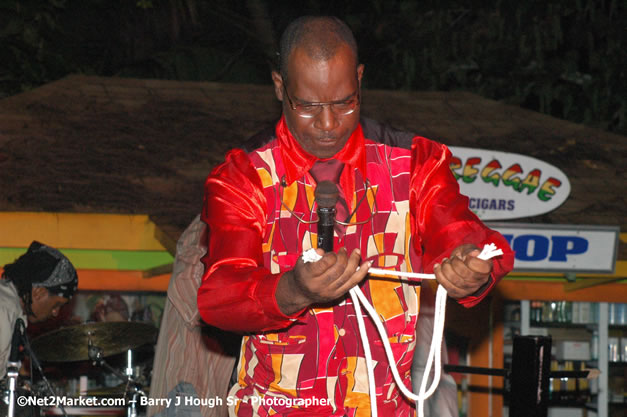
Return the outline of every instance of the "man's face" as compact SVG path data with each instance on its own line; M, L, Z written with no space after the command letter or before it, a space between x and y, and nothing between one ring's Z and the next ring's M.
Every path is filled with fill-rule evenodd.
M273 71L272 75L277 97L282 103L283 111L289 130L305 151L321 159L332 157L341 150L358 124L360 111L359 104L353 113L346 115L339 115L327 104L316 116L309 118L302 117L293 110L285 93L286 89L293 104L300 104L341 101L357 97L360 93L361 80L363 73L363 65L357 65L354 55L348 46L342 45L331 59L327 61L311 59L304 50L298 47L293 50L288 60L288 79L285 85L279 73Z
M28 317L28 320L33 323L37 323L45 321L53 317L57 317L62 306L66 304L69 300L66 298L56 295L51 294L48 289L41 287L34 287L32 290L32 300L31 309L33 314Z

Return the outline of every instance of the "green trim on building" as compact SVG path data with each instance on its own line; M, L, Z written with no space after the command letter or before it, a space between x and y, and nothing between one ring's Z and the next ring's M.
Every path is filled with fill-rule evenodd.
M62 249L61 247L60 251L71 260L76 269L94 269L117 270L137 270L142 271L165 265L173 264L174 258L166 251L137 251L115 250L68 249ZM0 248L0 266L11 263L27 250L24 248Z

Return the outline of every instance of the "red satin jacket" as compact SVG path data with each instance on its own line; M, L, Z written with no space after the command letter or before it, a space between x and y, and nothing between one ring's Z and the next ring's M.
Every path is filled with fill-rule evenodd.
M315 246L316 236L314 191L315 181L308 172L316 160L298 145L281 118L272 136L248 154L241 149L229 152L224 163L213 170L206 182L202 218L209 226L208 253L204 260L206 268L198 295L199 312L206 322L222 329L249 333L243 340L237 383L230 393L237 401L233 408L239 416L286 415L361 415L370 409L364 355L357 328L354 308L349 297L332 307L310 308L291 316L284 315L278 308L274 294L281 275L292 268L303 251ZM364 259L371 259L376 267L405 271L432 272L433 266L460 244L473 243L478 246L493 242L506 253L495 260L489 288L476 295L458 301L468 307L477 304L513 265L513 253L501 235L485 226L468 208L468 199L460 194L458 185L449 167L451 154L445 146L421 137L412 137L369 123L366 136L360 123L336 158L346 164L339 181L351 214L351 223L341 237L336 234L334 247L360 248ZM415 333L420 285L412 282L369 277L360 286L383 320L399 371L409 388L411 360L416 342ZM381 415L409 416L414 414L413 405L396 389L375 326L366 318L366 330L372 345L378 405Z

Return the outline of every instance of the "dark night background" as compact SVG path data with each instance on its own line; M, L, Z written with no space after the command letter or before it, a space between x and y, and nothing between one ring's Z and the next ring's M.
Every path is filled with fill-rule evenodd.
M627 81L626 69L627 0L469 1L450 0L436 1L378 0L338 2L270 0L34 0L14 1L0 0L0 99L75 73L108 76L267 84L278 37L289 20L304 14L332 14L344 19L354 30L360 49L360 60L367 65L363 87L373 89L434 90L446 91L461 89L572 121L627 135Z

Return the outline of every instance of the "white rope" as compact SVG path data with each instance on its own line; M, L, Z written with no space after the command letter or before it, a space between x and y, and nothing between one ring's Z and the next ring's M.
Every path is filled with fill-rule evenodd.
M374 365L364 322L358 297L364 295L358 287L354 287L350 292L351 297L354 306L363 347L366 361L367 373L369 377L369 393L371 404L371 416L377 416L376 388L374 376Z
M447 293L444 287L439 285L436 295L434 325L434 329L428 358L418 396L406 387L398 372L386 331L377 313L358 286L351 289L350 294L355 308L358 325L365 355L368 375L372 417L377 417L376 388L374 378L374 366L360 305L361 303L372 319L380 335L384 348L395 382L403 394L409 399L418 402L418 417L424 417L424 401L434 393L439 383L441 375L441 351L444 325ZM395 275L410 278L435 279L435 274L420 274L385 270L371 267L368 272L374 275ZM484 261L504 253L499 249L493 243L485 245L478 257ZM303 262L315 262L321 258L313 248L303 253ZM427 390L427 381L435 361L434 379Z
M435 274L430 274L418 273L397 271L393 270L388 270L377 268L369 268L368 273L369 275L386 276L397 276L407 278L412 278L421 280L424 279L435 279Z

